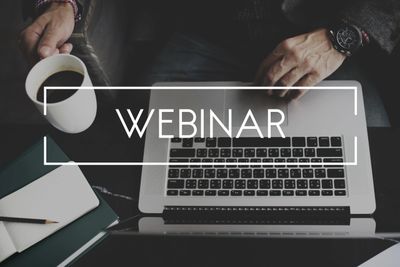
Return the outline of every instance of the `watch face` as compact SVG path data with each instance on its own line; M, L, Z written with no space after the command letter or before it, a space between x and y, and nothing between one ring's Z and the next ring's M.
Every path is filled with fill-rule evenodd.
M336 35L337 43L343 48L347 50L351 50L359 47L360 41L361 40L358 31L350 27L346 26L338 30Z

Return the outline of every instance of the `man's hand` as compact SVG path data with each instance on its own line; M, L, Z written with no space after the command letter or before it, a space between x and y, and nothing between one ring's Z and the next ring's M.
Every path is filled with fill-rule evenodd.
M311 86L315 85L331 74L341 66L346 56L334 49L326 29L318 29L318 30L291 38L285 40L278 45L275 49L262 63L257 74L255 83L267 86ZM282 97L286 97L290 99L297 99L304 95L307 90L304 89L290 90L268 90L268 95L276 95Z
M71 43L66 43L73 31L75 22L74 19L74 14L73 7L68 3L52 3L44 13L33 21L33 23L23 30L20 35L20 46L23 53L30 63L34 63L41 59L48 57L54 54L63 53L70 53L73 47Z

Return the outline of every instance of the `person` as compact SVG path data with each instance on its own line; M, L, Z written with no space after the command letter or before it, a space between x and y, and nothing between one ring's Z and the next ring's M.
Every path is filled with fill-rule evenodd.
M390 54L400 39L400 8L398 0L358 0L349 2L344 0L329 1L307 0L253 0L209 1L205 0L200 3L196 1L178 1L180 10L185 10L179 29L171 38L155 61L145 80L148 85L158 81L177 80L193 81L202 80L254 80L256 84L270 86L278 85L287 86L312 86L346 68L344 62L351 66L353 55L372 47ZM28 10L34 9L37 15L33 21L21 34L21 49L29 60L33 62L57 53L71 53L72 45L68 41L79 13L79 3L74 0L56 1L37 0L28 2ZM291 99L299 99L307 90L268 90L268 93Z

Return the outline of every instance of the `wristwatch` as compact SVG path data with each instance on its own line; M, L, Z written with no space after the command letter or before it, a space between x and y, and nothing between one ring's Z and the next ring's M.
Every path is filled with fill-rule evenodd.
M345 54L348 57L354 54L358 50L369 42L369 38L367 33L362 30L358 27L344 20L339 21L341 22L335 24L330 28L329 32L329 36L332 42L334 48L341 53Z

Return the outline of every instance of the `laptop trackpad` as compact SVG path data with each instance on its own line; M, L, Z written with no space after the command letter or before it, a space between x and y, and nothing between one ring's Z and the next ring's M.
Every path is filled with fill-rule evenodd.
M286 100L268 96L265 91L261 90L225 90L225 112L224 116L225 124L228 124L228 110L232 108L232 126L237 129L241 126L250 108L262 132L266 134L268 119L268 109L278 109L282 111L285 117L284 121L281 125L281 127L287 126L288 122L288 104ZM279 113L273 112L271 118L271 122L277 122L281 120L281 116ZM252 125L251 120L249 120L247 125Z

